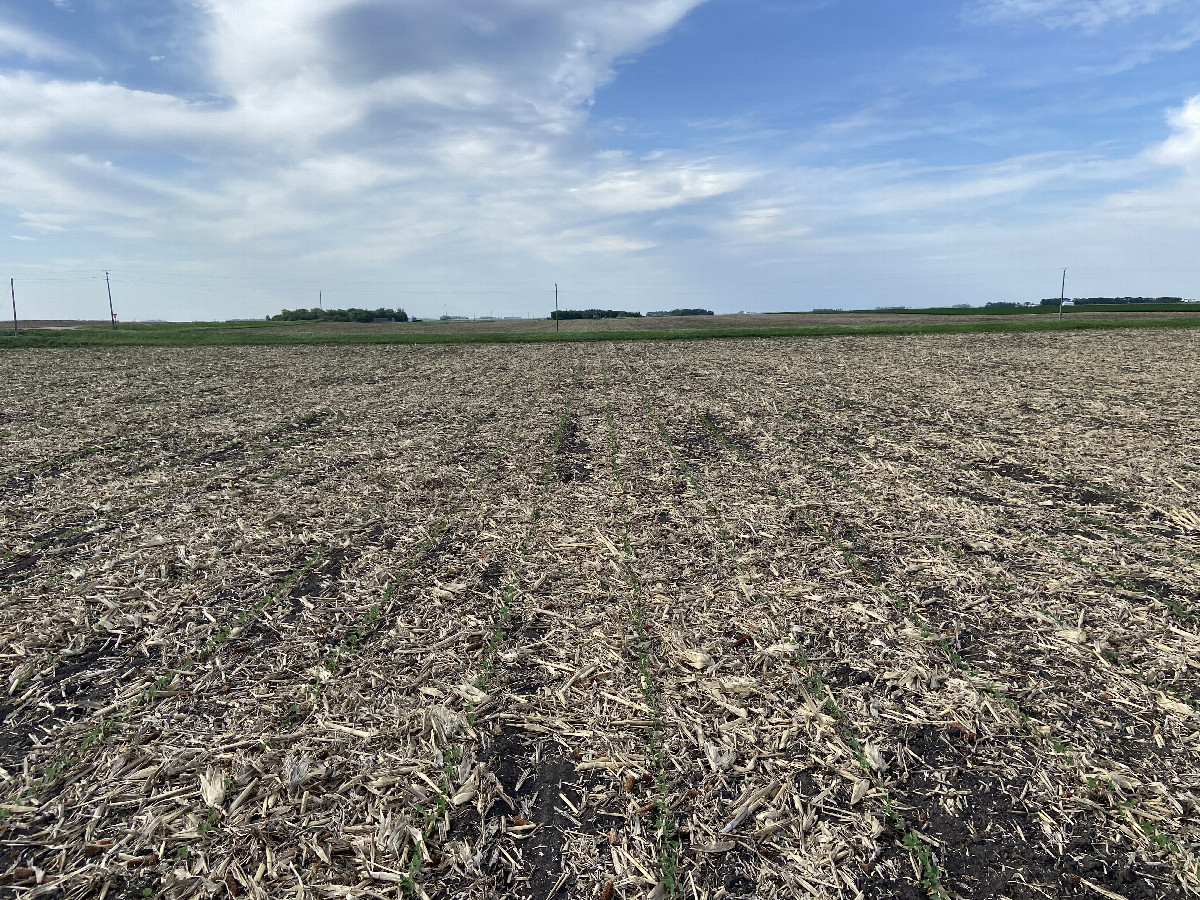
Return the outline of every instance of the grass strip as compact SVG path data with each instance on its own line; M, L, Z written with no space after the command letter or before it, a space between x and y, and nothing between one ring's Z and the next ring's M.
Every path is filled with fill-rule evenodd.
M712 339L935 334L1059 332L1122 329L1200 328L1200 315L1183 317L1107 318L1009 322L959 322L761 327L720 327L708 328L569 332L468 332L464 333L279 331L265 334L261 328L243 328L224 324L192 323L188 325L131 327L116 330L87 327L71 329L27 329L18 336L0 332L0 349L26 349L67 347L140 346L168 347L351 344L477 344L616 341L708 340Z

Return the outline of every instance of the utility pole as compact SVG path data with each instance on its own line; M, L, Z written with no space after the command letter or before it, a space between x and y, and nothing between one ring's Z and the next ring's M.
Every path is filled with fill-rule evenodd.
M319 308L323 308L323 290L319 290Z
M116 318L113 306L111 292L111 286L109 278L109 272L106 270L106 286L108 294L108 298L110 309L110 315L112 323L112 329L116 331Z
M558 306L558 288L557 283L554 284L555 292L555 310L556 332L560 331L560 321Z
M1060 296L1060 301L1059 318L1061 321L1063 314L1063 308L1065 301L1065 282L1067 270L1065 267L1062 271L1062 284Z
M12 298L13 319L14 327L14 336L19 334L15 296L15 286L14 279L10 277L10 290Z

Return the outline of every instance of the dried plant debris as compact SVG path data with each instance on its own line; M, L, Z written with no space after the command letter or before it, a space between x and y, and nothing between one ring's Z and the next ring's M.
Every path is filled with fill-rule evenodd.
M581 898L1179 898L1200 893L1200 419L1195 415L1200 335L1083 332L649 344L33 351L8 354L0 492L0 897Z

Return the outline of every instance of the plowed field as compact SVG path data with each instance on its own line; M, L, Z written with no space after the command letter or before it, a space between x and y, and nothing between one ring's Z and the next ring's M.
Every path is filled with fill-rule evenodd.
M0 897L438 898L1035 897L1181 898L1200 892L1200 334L1138 331L608 344L10 351L0 394Z

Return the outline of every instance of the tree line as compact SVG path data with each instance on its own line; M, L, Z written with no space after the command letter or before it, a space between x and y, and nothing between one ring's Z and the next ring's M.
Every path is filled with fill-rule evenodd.
M1142 304L1149 303L1181 303L1186 301L1180 297L1121 297L1116 298L1099 297L1095 298L1066 298L1071 303L1082 305ZM1061 298L1048 298L1040 300L1040 305L1047 306L1051 305L1058 306Z
M283 310L278 314L266 317L270 321L318 321L371 323L378 319L397 322L406 322L410 319L403 309L378 308L371 310L357 308L335 309L312 308L312 309Z
M549 317L552 320L593 319L636 317L643 315L639 312L605 309L587 309L583 310L560 310L552 311Z
M557 310L551 312L549 318L553 320L624 318L638 318L644 315L640 312L606 309L587 309L583 310ZM668 311L654 311L646 313L646 317L689 316L709 316L714 315L714 311L697 308L681 308Z

